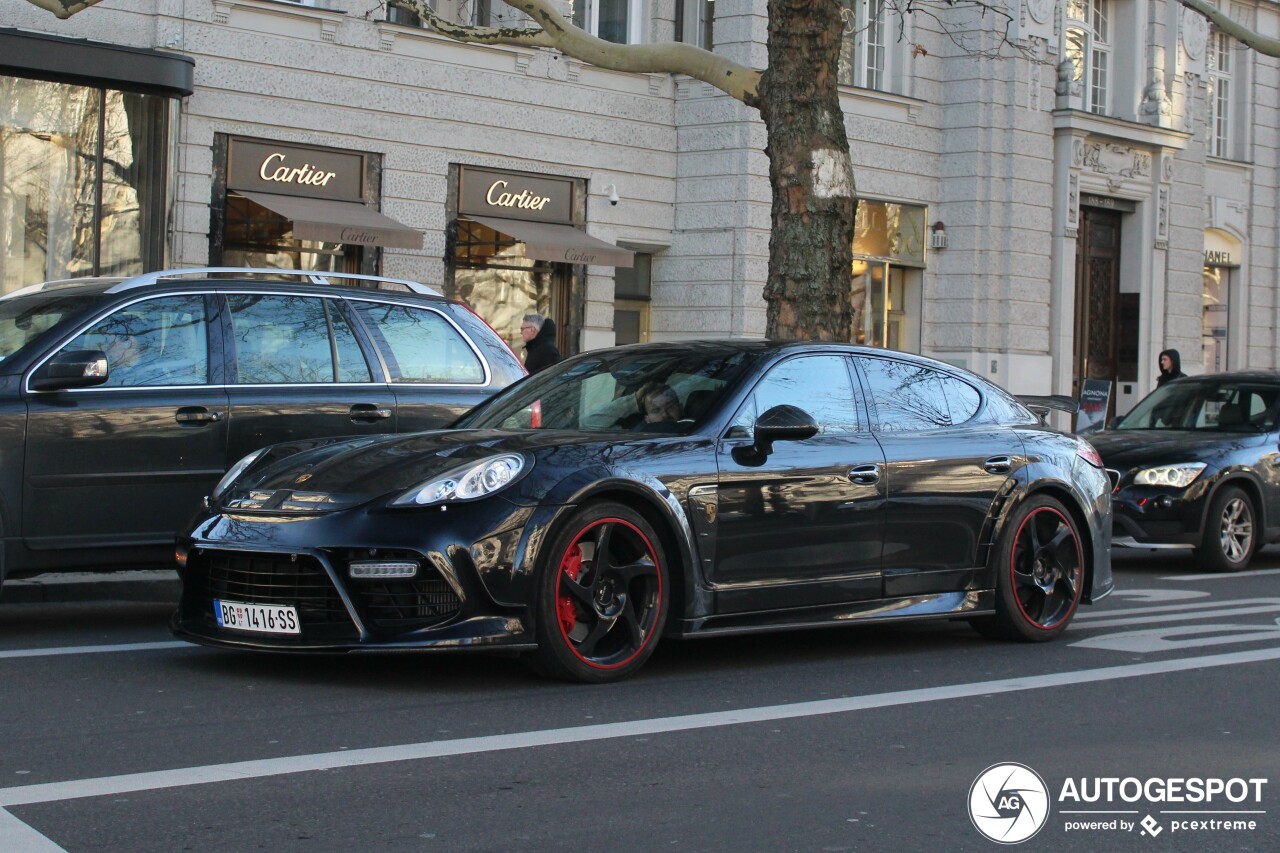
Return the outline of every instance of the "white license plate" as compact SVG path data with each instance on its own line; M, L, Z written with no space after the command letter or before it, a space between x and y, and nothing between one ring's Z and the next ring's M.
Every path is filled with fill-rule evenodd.
M218 625L223 628L251 632L283 634L300 634L301 630L295 607L289 606L248 604L214 599L213 604Z

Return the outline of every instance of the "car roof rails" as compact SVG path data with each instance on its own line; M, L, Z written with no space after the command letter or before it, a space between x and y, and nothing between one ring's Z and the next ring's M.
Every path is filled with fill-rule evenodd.
M146 273L123 280L107 289L106 293L117 293L166 280L198 275L203 276L220 275L241 278L253 276L269 277L273 279L303 279L307 284L330 285L330 279L345 279L373 282L381 289L384 284L389 289L402 289L420 295L443 296L440 290L418 282L372 275L320 271L222 267L200 267L196 268L174 269Z
M123 282L124 278L117 276L87 276L74 278L48 281L27 286L3 295L0 299L8 299L40 292L106 282Z

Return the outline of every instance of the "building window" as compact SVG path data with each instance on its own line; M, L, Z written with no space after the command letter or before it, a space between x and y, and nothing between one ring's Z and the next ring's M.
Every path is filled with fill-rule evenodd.
M619 345L649 341L652 267L652 255L637 252L634 257L634 266L630 268L618 267L615 272L615 293L614 316L615 344Z
M920 346L921 276L919 269L924 266L924 231L926 208L919 206L859 199L856 212L851 285L852 324L853 342L905 351L918 351Z
M1235 112L1232 108L1233 99L1236 95L1234 42L1228 35L1212 30L1208 43L1206 60L1208 72L1209 102L1209 119L1208 123L1209 151L1214 157L1228 158L1234 155L1232 143L1233 139L1232 124Z
M890 83L888 68L890 37L886 0L842 0L843 33L838 68L839 82L844 85L887 91Z
M572 22L582 29L604 40L619 44L632 44L641 42L641 0L571 0Z
M170 106L164 97L0 75L0 261L0 293L46 280L91 275L130 275L163 267L166 232L166 203L170 150Z
M422 27L422 20L419 14L409 5L398 0L388 0L386 20L390 23L413 27Z
M1111 70L1111 45L1110 28L1111 12L1108 0L1068 0L1067 7L1068 24L1065 35L1065 54L1072 64L1071 94L1078 108L1103 115L1109 111L1109 89Z
M1229 299L1231 272L1229 267L1205 266L1203 270L1202 323L1202 339L1204 372L1209 373L1225 372L1228 368L1228 336L1230 313Z
M714 50L713 28L714 10L714 0L677 0L675 27L675 40L709 50Z

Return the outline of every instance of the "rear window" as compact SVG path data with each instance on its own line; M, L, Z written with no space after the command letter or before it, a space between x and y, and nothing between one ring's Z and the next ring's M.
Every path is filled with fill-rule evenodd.
M75 315L101 300L97 294L61 295L54 293L35 293L30 295L0 300L0 360L10 357L64 319Z
M392 382L444 384L482 384L485 380L483 364L460 332L436 311L397 304L381 304L361 301L355 303L361 319L384 356Z

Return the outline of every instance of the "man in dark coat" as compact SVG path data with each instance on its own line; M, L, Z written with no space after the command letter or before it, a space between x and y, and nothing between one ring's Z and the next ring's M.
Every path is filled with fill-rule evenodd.
M1157 378L1157 388L1169 381L1187 376L1181 371L1179 351L1174 348L1160 352L1158 360L1160 372Z
M524 316L520 329L522 337L525 342L525 366L530 376L558 362L562 358L556 346L556 326L554 321L539 314L533 313Z

